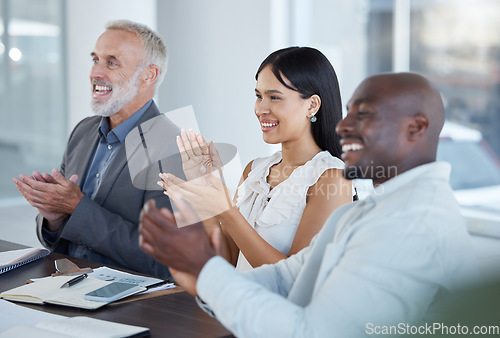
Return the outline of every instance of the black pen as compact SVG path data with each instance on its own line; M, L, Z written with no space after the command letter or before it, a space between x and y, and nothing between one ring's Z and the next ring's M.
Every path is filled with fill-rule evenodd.
M86 272L85 274L80 275L72 279L71 279L62 285L61 288L69 287L78 283L84 280L87 276Z
M166 280L162 281L161 281L157 283L156 283L146 286L147 291L148 290L152 288L155 288L168 283L168 281Z

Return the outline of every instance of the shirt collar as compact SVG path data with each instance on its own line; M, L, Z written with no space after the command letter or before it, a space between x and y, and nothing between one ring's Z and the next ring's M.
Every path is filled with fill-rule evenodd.
M145 105L136 112L121 123L112 130L110 130L110 126L109 117L103 117L100 122L99 129L99 133L101 137L105 139L109 144L118 142L122 143L129 132L136 123L142 116L147 109L151 106L153 100L149 100Z
M389 180L378 186L374 190L366 199L371 199L375 202L398 190L403 186L411 184L415 184L420 180L441 180L449 183L449 179L451 171L451 165L446 162L432 162L421 165L397 175Z

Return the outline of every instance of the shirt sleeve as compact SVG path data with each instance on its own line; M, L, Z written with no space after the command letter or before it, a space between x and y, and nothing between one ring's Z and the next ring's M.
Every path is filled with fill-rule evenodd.
M202 301L208 306L201 306L206 311L211 311L220 322L239 337L291 336L291 332L285 333L281 330L289 326L288 324L282 325L302 311L300 307L290 303L283 296L268 289L264 286L242 274L221 257L217 256L207 262L199 275L197 283L197 292ZM280 308L279 313L274 313L271 320L265 318L267 314L260 310L269 308ZM276 336L276 327L280 327ZM257 327L256 323L260 323Z
M35 222L36 220L36 233L39 240L42 245L48 249L52 251L56 251L56 249L60 244L59 239L66 220L63 223L63 224L59 230L52 232L46 228L47 224L47 220L39 213L36 217Z
M313 290L311 298L304 304L297 304L279 287L281 275L290 263L295 264L300 257L287 259L284 263L257 269L251 274L241 274L222 258L216 257L209 260L200 273L197 285L198 295L211 309L218 320L238 337L358 337L377 332L382 326L403 329L408 325L415 325L423 316L439 290L444 286L443 279L446 274L439 246L431 237L418 232L415 237L398 233L392 242L375 239L379 236L388 236L386 232L376 228L353 237L345 246L329 243L322 252L324 259L335 261L326 269L321 269L316 277L311 279L303 286ZM293 292L308 291L303 288L299 291L294 284ZM423 242L419 234L428 237ZM285 280L286 285L297 283Z
M56 243L60 236L60 230L53 232L52 232L48 230L44 227L42 226L41 230L43 238L49 247L49 248L53 246Z
M286 298L310 248L306 248L295 255L276 264L264 265L249 272L241 273L224 259L218 256L214 257L207 262L200 273L197 283L197 291L200 299L198 303L202 309L216 318L239 337L258 337L295 336L294 327L290 323L300 320L304 325L304 308L291 302Z

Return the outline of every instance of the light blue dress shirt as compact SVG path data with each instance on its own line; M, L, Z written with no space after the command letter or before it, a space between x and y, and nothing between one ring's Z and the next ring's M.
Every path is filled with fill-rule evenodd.
M478 276L476 263L464 220L448 183L450 167L447 163L432 162L405 172L379 186L366 199L343 206L333 213L323 228L313 240L310 246L289 258L272 265L265 265L242 275L221 257L213 257L203 268L197 280L197 294L210 308L221 323L239 337L361 337L367 335L374 325L414 324L422 319L433 302L445 294L469 283Z

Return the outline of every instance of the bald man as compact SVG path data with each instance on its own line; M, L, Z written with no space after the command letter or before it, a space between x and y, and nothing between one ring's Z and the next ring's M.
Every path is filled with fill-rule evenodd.
M150 202L143 211L141 221L141 248L170 267L174 277L223 323L230 330L238 337L356 337L378 334L408 334L420 329L413 325L423 319L432 304L450 291L457 289L473 279L477 272L468 235L458 206L448 182L450 170L449 164L435 162L438 137L444 121L444 108L438 91L421 75L410 73L376 75L367 79L357 88L347 106L348 114L337 126L337 132L341 135L346 178L372 178L375 186L374 192L364 200L346 205L334 212L310 246L291 257L276 264L263 266L243 275L217 254L220 240L216 229L209 239L200 223L179 229L174 224L174 217L165 209L159 210ZM181 211L176 217L190 218L189 207L174 197Z
M348 114L337 126L337 131L342 137L343 153L342 157L346 164L345 177L349 179L362 178L372 179L376 187L391 178L415 167L435 161L440 132L444 123L444 109L440 94L429 82L426 78L414 73L402 73L400 74L382 74L371 77L362 82L353 95L347 106Z

